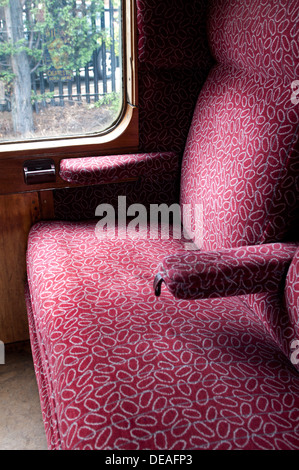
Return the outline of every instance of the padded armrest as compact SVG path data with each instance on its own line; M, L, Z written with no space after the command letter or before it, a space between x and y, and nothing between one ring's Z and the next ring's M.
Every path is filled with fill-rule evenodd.
M63 180L74 184L91 185L116 182L121 181L135 180L141 176L151 177L151 176L163 173L168 176L177 174L179 167L179 160L177 155L172 152L158 152L154 153L132 154L119 155L62 159L60 163L60 176Z
M155 277L154 286L156 296L160 295L163 281L174 297L181 299L197 299L240 295L263 292L275 292L280 286L287 273L288 268L296 251L297 245L290 243L275 243L228 249L224 249L217 251L201 251L181 253L166 257L159 267L159 271Z

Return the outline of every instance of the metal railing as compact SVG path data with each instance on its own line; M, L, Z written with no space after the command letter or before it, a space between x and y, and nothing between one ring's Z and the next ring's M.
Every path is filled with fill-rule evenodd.
M105 95L121 91L121 75L120 58L115 52L115 41L114 15L117 10L113 8L112 1L109 1L109 8L105 8L100 17L100 29L109 34L109 45L107 46L104 39L99 47L93 51L91 60L82 68L68 73L68 77L51 77L48 70L40 72L34 71L31 74L32 100L33 107L36 113L48 106L64 106L66 102L72 103L77 102L95 103ZM11 111L10 97L7 93L5 96L0 97L0 111ZM5 33L0 27L0 35Z

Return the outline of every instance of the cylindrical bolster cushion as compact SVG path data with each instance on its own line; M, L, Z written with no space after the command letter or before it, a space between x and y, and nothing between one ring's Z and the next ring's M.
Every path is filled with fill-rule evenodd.
M172 152L157 152L153 153L131 154L89 157L65 159L60 161L60 177L65 181L75 184L89 185L109 183L120 181L125 181L143 176L149 177L155 175L163 173L167 175L176 175L179 169L179 163L178 156Z
M161 264L156 279L156 295L159 295L161 284L163 280L168 289L176 298L185 299L196 299L240 295L267 291L271 293L283 287L288 269L296 250L296 244L277 243L263 245L247 246L230 249L224 249L216 251L200 251L181 253L166 257Z

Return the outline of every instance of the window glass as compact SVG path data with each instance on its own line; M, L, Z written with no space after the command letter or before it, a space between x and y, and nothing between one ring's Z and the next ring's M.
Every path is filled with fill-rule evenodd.
M2 0L0 4L0 142L16 141L20 140L57 138L67 136L96 134L107 129L117 120L122 108L122 74L121 39L122 25L121 0Z

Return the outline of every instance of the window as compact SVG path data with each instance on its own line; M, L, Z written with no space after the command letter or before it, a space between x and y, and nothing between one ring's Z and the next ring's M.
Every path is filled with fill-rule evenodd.
M135 2L126 0L50 0L30 1L10 0L0 6L0 155L16 148L19 152L31 150L42 153L50 149L54 151L88 147L87 153L92 151L92 145L104 144L104 148L121 135L131 122L136 98L134 71L135 35L133 11Z

